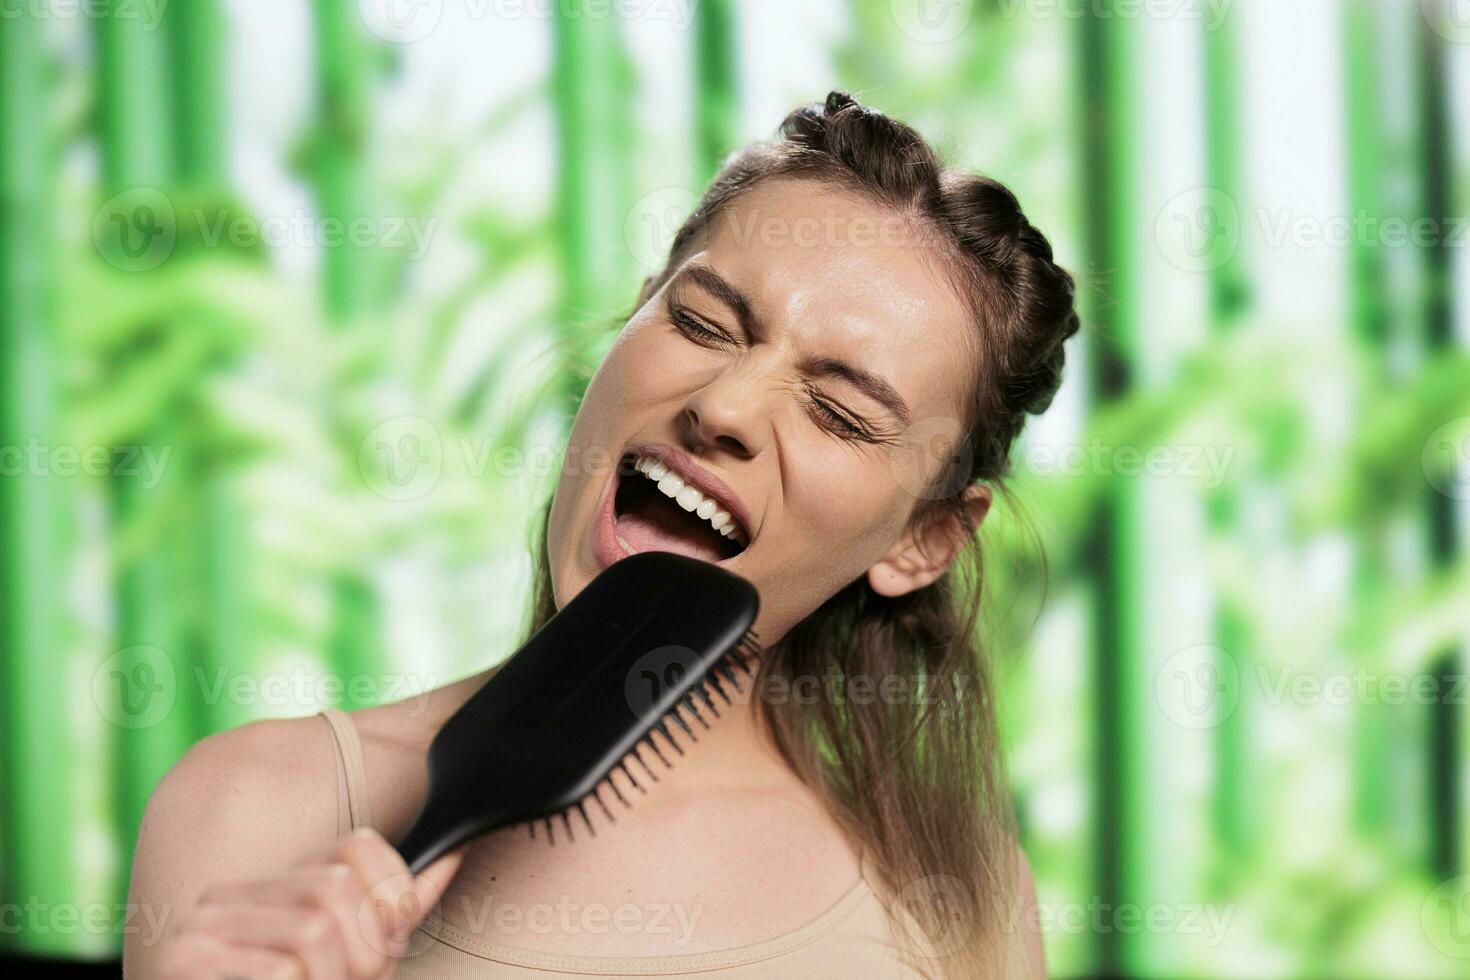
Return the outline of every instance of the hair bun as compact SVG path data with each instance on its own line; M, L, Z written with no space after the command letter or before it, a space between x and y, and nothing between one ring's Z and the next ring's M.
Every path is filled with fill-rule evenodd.
M825 110L827 115L833 115L848 107L861 107L851 94L844 90L831 90L825 101Z

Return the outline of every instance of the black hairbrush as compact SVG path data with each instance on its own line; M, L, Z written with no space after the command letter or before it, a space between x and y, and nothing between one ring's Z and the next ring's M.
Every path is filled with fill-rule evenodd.
M746 658L759 652L752 626L758 612L758 592L747 580L710 563L667 552L643 552L617 561L592 580L486 682L438 731L428 751L428 792L418 816L397 848L414 873L473 837L523 822L544 820L547 837L554 843L557 815L571 838L573 809L595 834L583 803L591 795L611 819L600 793L603 780L622 803L627 802L608 777L619 766L634 785L643 788L626 764L632 754L646 767L641 751L643 745L668 764L653 736L657 732L681 755L670 722L694 739L690 720L707 727L699 703L718 716L715 697L731 702L723 684L740 685L737 670L753 674Z

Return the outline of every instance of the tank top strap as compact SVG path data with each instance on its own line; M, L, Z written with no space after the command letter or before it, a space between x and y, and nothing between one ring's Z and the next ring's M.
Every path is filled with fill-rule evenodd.
M319 715L327 722L333 738L338 780L338 836L345 836L353 830L374 825L367 789L361 744L355 725L347 713L337 708L325 708Z

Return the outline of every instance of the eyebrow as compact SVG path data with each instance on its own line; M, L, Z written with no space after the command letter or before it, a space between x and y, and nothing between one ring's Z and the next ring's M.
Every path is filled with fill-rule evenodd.
M818 355L806 358L800 366L809 373L839 377L892 412L906 428L911 424L912 415L905 399L886 379L867 370L830 356ZM674 278L670 285L671 294L684 281L691 282L731 309L745 332L757 341L769 335L767 326L755 312L744 294L708 265L693 263L684 267Z

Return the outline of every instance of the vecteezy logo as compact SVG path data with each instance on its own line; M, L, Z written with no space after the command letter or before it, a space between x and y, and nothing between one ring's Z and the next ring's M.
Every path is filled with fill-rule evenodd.
M1470 499L1470 417L1460 417L1440 426L1426 441L1421 456L1421 464L1427 479L1438 492L1451 499L1462 500Z
M1177 268L1189 272L1204 272L1218 268L1230 260L1238 249L1241 231L1238 210L1230 196L1215 188L1195 188L1179 194L1170 199L1159 214L1155 228L1156 240L1166 259Z
M392 43L413 43L428 36L439 26L443 13L443 0L358 0L359 15L369 32L382 40Z
M177 217L172 203L166 195L154 188L140 187L121 192L104 203L94 216L92 231L94 245L103 258L118 269L129 272L148 271L161 265L173 252L177 239Z
M890 0L890 14L901 32L915 41L935 44L953 41L967 28L973 13L973 0Z
M687 187L663 187L645 194L631 207L624 225L624 239L630 253L638 264L649 274L660 271L676 234L698 205L698 196Z
M120 650L108 657L94 673L92 687L94 702L103 716L119 727L130 729L143 729L158 724L169 714L175 702L177 690L176 672L170 657L158 647L139 645Z
M378 881L368 891L357 908L358 927L370 947L384 956L407 959L419 955L435 942L421 930L415 929L405 935L400 932L406 925L420 921L430 910L423 907L415 887L415 878L410 873L390 875Z
M1453 957L1470 959L1470 873L1447 880L1434 889L1421 906L1421 924L1428 939L1440 952Z
M378 495L393 501L406 501L420 498L432 491L441 477L443 468L443 446L438 431L428 420L415 416L401 416L380 424L367 435L360 446L358 460L359 470L366 484Z
M1424 17L1434 31L1449 41L1457 43L1470 43L1470 0L1420 0Z
M660 713L660 708L669 692L678 688L689 673L699 669L699 658L693 649L680 645L669 645L656 648L642 655L629 669L625 679L624 693L628 705L636 717L645 718Z
M933 500L944 499L960 491L968 482L973 460L973 449L958 417L934 416L916 421L910 428L909 438L905 440L905 450L890 457L890 468L898 485L915 499Z
M1234 658L1226 651L1218 646L1203 644L1179 650L1166 659L1155 677L1155 698L1165 716L1182 727L1193 729L1207 729L1221 724L1234 712L1239 700L1239 670Z
M976 904L970 892L959 878L944 873L924 877L907 885L897 893L892 907L899 927L913 948L929 958L942 958L954 953L968 942L976 922Z

